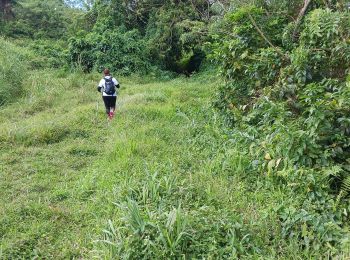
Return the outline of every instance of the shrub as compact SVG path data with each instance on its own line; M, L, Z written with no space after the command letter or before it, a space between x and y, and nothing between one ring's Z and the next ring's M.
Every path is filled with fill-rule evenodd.
M253 26L249 26L247 9L237 11L226 19L233 28L236 38L223 40L224 48L216 54L218 59L222 60L222 71L227 81L220 89L216 103L231 124L241 129L257 143L263 141L271 145L270 149L274 149L275 156L281 157L288 155L288 159L298 164L308 166L324 166L339 163L343 164L348 156L350 151L348 147L349 137L348 118L350 114L349 103L349 86L346 82L346 77L350 60L349 51L350 45L347 41L350 35L350 31L347 23L350 14L318 9L312 11L307 17L297 45L289 52L283 50L282 42L275 38L274 43L279 48L282 55L274 48L268 47L266 43L258 40L259 36ZM282 35L281 31L275 28L275 21L281 18L264 19L260 10L252 8L254 16L265 32L273 31L271 39ZM285 27L290 26L284 22ZM285 136L291 137L286 140Z
M36 40L30 43L29 47L36 55L36 59L32 60L31 64L33 68L60 68L66 65L67 61L67 55L66 51L63 46L65 45L61 42L55 42L48 40Z
M350 44L349 13L326 9L316 9L308 13L299 27L282 17L266 15L261 9L253 7L244 7L226 16L225 24L220 27L233 33L229 35L213 35L216 41L212 46L212 56L219 62L225 82L219 89L215 104L220 110L232 129L231 138L244 149L249 146L249 155L255 169L282 182L285 189L291 189L296 197L295 203L280 211L283 235L287 238L296 239L305 247L321 248L325 245L339 246L342 235L341 227L345 220L341 212L347 208L346 202L340 199L349 194L350 125L350 86L348 81L350 58ZM309 182L304 188L294 191L293 186L300 187ZM312 204L319 205L322 210L311 208ZM262 37L261 32L269 39L271 45ZM298 32L296 38L292 35L296 28ZM342 190L336 199L333 193L338 193Z
M132 72L145 72L149 70L150 64L148 60L145 46L145 42L137 30L125 32L121 30L110 30L108 29L101 34L95 33L91 33L83 37L71 38L69 46L69 60L70 64L77 67L81 67L85 71L90 71L93 69L101 70L103 68L107 67L115 71L117 70L123 74L129 74Z

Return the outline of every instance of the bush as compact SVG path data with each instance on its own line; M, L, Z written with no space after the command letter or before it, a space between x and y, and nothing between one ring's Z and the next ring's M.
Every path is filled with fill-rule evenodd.
M350 85L349 81L350 45L349 13L325 9L316 9L307 14L298 28L294 22L290 23L285 18L276 16L266 16L262 9L251 7L245 7L227 15L223 29L234 32L230 35L213 35L216 41L212 46L212 55L220 64L221 70L226 82L220 87L215 105L220 110L232 129L231 138L244 149L249 146L249 155L256 170L281 181L286 190L294 186L300 187L309 182L304 188L293 191L296 197L301 196L294 204L279 212L285 237L300 240L305 247L321 248L325 245L339 246L342 235L341 227L345 222L342 212L347 210L347 202L340 200L350 193L350 159ZM271 44L264 40L258 29L268 37ZM321 210L312 208L312 204L320 205ZM292 35L294 31L298 31L296 37ZM333 196L338 193L338 197Z
M299 41L290 52L283 50L281 31L276 28L274 20L282 20L278 18L265 19L261 18L262 14L259 10L254 9L253 15L263 29L275 38L274 43L281 53L274 48L266 46L265 42L257 40L259 36L253 26L248 26L247 9L242 9L229 16L227 20L231 25L237 37L223 41L224 47L216 57L222 61L222 71L227 81L220 89L216 104L225 115L228 121L233 125L240 128L257 143L264 141L269 145L276 157L286 157L294 163L307 166L327 166L336 163L346 163L345 159L349 156L349 128L348 119L350 114L349 103L350 98L349 85L346 81L346 76L349 72L347 66L350 62L349 49L350 45L346 40L350 35L350 31L347 25L349 14L326 10L316 9L307 16L301 32ZM281 41L276 39L279 34ZM286 28L289 24L283 23Z
M150 68L150 64L147 58L148 56L146 52L145 43L138 31L136 30L125 32L121 30L106 30L101 34L95 33L91 33L83 37L71 38L69 45L69 61L72 66L76 67L80 67L85 71L100 70L106 67L124 74L129 74L133 72L137 72L142 73L147 72Z
M66 51L63 46L64 46L62 42L55 42L48 40L36 40L30 43L29 47L36 55L36 59L31 61L32 67L37 68L61 68L67 64L67 55Z

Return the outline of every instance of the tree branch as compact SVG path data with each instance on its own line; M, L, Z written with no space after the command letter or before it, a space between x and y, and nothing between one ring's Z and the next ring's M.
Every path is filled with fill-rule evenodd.
M251 15L252 14L248 14L248 16L253 25L258 32L261 36L268 44L271 47L279 54L285 59L289 59L282 51L272 44L272 42L267 38L263 32L256 23L254 19Z
M296 21L295 27L293 33L293 37L294 41L296 39L297 31L301 23L301 21L304 16L306 12L308 7L310 4L312 0L304 0L304 5L302 9L300 11Z

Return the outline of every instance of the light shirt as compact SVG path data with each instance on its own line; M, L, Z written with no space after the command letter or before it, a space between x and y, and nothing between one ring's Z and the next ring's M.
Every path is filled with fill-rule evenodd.
M119 83L113 76L112 80L114 83L116 88L116 92L112 95L109 95L107 94L103 91L102 95L105 96L117 96L117 89L118 91L117 85L119 85ZM103 90L105 87L105 79L103 79L105 78L101 79L98 86L102 88ZM110 76L106 76L104 77L108 79L112 77Z

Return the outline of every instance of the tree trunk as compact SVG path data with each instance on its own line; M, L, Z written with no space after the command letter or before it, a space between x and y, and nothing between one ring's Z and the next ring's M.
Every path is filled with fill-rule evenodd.
M12 0L0 0L0 12L3 16L4 19L7 20L14 17L12 10L13 5Z

